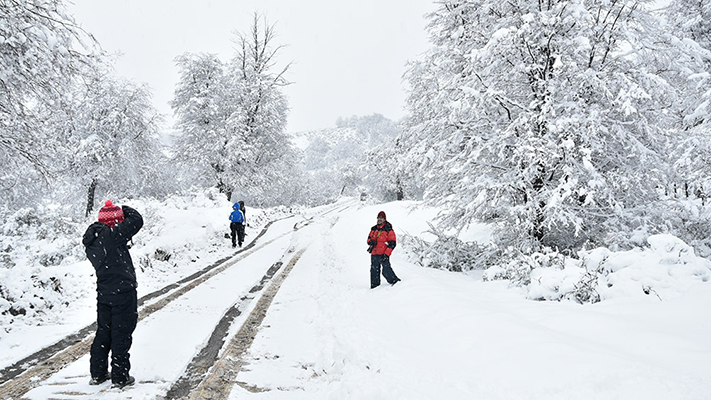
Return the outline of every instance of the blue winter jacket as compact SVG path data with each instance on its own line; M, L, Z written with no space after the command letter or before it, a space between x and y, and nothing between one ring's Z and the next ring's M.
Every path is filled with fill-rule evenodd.
M244 216L240 210L240 208L239 203L234 203L233 208L233 212L229 215L229 220L234 223L244 223Z

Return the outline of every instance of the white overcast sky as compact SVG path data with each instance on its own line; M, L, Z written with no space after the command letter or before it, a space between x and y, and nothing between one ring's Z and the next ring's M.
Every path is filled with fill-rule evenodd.
M151 87L157 109L172 121L172 113L167 103L172 97L179 74L173 59L182 53L215 53L226 62L234 53L234 31L248 32L255 12L264 15L277 32L276 45L284 45L277 68L293 62L287 77L293 84L284 89L291 107L287 129L291 132L332 127L338 117L379 113L395 121L404 115L405 84L402 79L407 62L418 58L428 47L425 14L436 9L433 0L226 0L205 1L171 0L70 0L69 11L86 31L93 34L106 52L122 54L116 64L117 74L135 81L146 83Z

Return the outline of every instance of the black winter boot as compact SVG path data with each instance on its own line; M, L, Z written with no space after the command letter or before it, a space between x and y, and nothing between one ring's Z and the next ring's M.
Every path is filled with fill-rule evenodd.
M133 385L135 383L135 379L134 377L129 375L126 381L120 382L115 382L112 384L112 388L123 388L127 386Z

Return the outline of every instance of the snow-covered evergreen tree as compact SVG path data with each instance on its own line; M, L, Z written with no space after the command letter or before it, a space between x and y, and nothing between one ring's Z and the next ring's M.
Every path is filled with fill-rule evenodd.
M668 153L671 128L678 120L679 93L674 83L682 66L672 66L673 47L665 31L664 21L647 12L644 1L616 0L572 0L526 1L464 0L439 2L440 8L431 15L430 29L433 46L424 60L413 64L407 76L412 87L408 100L410 114L403 139L409 152L402 162L415 165L428 198L452 210L447 221L461 227L476 219L496 221L501 244L515 244L526 253L548 246L560 249L575 249L586 243L598 244L606 240L606 234L643 225L660 191L671 180Z

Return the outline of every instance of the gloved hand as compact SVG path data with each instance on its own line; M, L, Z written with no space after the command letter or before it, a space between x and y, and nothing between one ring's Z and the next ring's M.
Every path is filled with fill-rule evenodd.
M368 240L368 245L369 245L373 246L377 244L377 241L375 240L370 240L369 242Z

